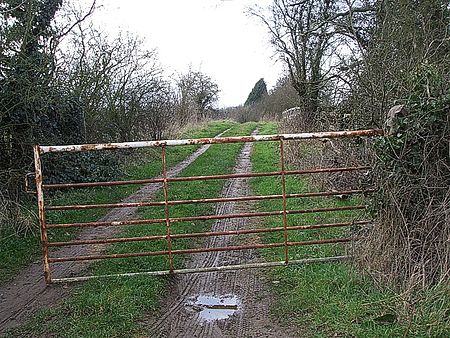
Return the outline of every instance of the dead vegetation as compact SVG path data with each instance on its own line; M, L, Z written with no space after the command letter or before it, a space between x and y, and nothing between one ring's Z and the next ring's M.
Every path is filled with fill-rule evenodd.
M372 211L374 215L373 227L364 230L366 240L361 243L358 252L359 264L377 280L398 286L405 290L418 290L447 281L450 275L450 155L448 146L450 138L450 100L439 72L431 66L424 65L417 70L412 79L416 84L407 105L388 121L387 136L371 140L331 140L311 141L304 145L293 144L288 148L290 164L301 169L358 166L372 164L374 170L335 174L330 173L313 176L310 181L316 188L322 190L344 190L364 186L378 189L372 200ZM282 120L282 127L285 132L332 130L339 124L339 117L332 119L333 114L327 114L328 119L306 120L300 111Z
M34 210L30 208L26 208L23 204L0 195L0 234L3 230L8 231L9 235L25 236L38 230L36 221L37 219L37 215Z
M342 167L352 167L365 166L371 163L371 149L370 144L374 141L369 139L355 139L333 139L311 140L307 142L295 143L288 143L286 160L291 165L301 169ZM340 117L330 112L321 112L318 119L311 120L305 119L302 114L301 110L297 109L281 119L281 127L282 131L288 133L321 131L340 130L338 121ZM316 188L323 190L342 190L357 189L363 187L369 187L370 183L369 170L364 171L358 171L327 173L321 173L320 175L312 176L309 179Z
M379 189L375 203L377 214L376 231L371 232L363 256L365 263L377 277L402 285L406 288L424 287L448 281L450 274L450 142L450 98L446 92L442 93L442 78L433 66L424 66L415 73L416 86L406 108L399 111L395 124L391 126L389 135L378 142L375 146L377 159L375 171L375 180Z
M274 1L271 15L262 18L268 28L281 59L285 60L298 96L307 95L309 85L322 84L318 96L320 102L319 106L299 105L300 109L283 117L281 122L284 132L295 132L379 128L383 127L390 107L404 105L409 113L396 115L394 120L389 121L390 135L375 142L355 140L333 140L309 142L307 148L290 147L288 160L298 168L325 167L339 167L371 164L375 168L370 172L316 175L311 181L318 189L337 190L355 185L376 186L378 190L373 199L372 210L375 220L372 228L366 230L367 239L360 249L360 265L381 282L391 284L404 290L423 289L449 280L450 242L449 205L450 167L449 104L450 100L449 57L450 44L449 35L450 12L447 1L439 0L416 2L405 0L338 2L336 8L321 0L295 1ZM334 38L349 28L345 39L336 39L327 45L329 54L339 54L339 46L346 46L355 51L351 57L338 57L338 65L322 64L320 71L315 82L307 76L314 73L293 67L294 61L303 60L298 65L308 65L309 49L317 43L322 27L337 28ZM317 14L303 44L290 38L303 38L302 29L311 22L305 20L303 8ZM318 53L317 59L326 54Z

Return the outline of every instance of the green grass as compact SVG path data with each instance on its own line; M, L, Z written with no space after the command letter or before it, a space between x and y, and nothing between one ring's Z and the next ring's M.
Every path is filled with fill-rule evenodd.
M376 287L369 277L347 264L329 263L273 269L267 274L274 283L275 303L271 312L287 325L296 325L302 337L449 337L450 289L443 285L414 296ZM143 323L146 315L158 309L159 301L167 290L168 277L141 277L95 280L76 285L72 295L59 307L40 313L25 325L11 332L8 337L28 337L43 336L66 337L147 337ZM231 171L241 145L213 146L193 164L184 171L183 175L204 175ZM154 258L136 258L104 261L93 264L87 273L97 274L168 269L167 257ZM170 199L205 198L217 196L222 188L224 181L209 181L205 182L173 183L169 186ZM278 143L256 143L252 157L254 171L279 170ZM290 248L290 258L320 257L345 253L343 244ZM289 224L327 223L364 216L354 212L289 216ZM288 209L299 209L321 206L356 204L362 201L355 199L341 201L333 198L289 200ZM117 252L165 250L168 245L163 241L110 245L108 252ZM256 178L251 181L254 194L279 194L281 190L280 180L275 178ZM170 209L170 216L213 214L213 204L176 206ZM343 236L348 235L344 229L334 229L330 231L299 232L290 234L289 240L305 240ZM165 224L125 227L119 236L135 236L165 233ZM174 223L171 228L172 233L201 231L209 227L212 222L189 222L185 223ZM310 190L307 180L289 177L287 181L287 192L300 192ZM141 208L138 217L147 218L164 217L163 208ZM255 124L246 124L234 128L227 135L248 134L255 128ZM283 249L263 251L266 260L283 260ZM281 210L281 202L266 201L258 205L261 210ZM276 134L276 124L267 123L261 126L260 134ZM261 239L266 242L282 241L282 234L268 234ZM282 217L267 218L266 226L282 226ZM173 242L175 250L188 247L194 242L187 240ZM175 268L183 267L183 256L175 258ZM178 148L170 148L167 155L176 159ZM162 191L154 198L162 201Z
M0 282L5 282L10 279L22 268L39 257L41 248L37 223L33 233L26 236L16 236L13 231L13 227L3 224L0 228ZM92 189L82 189L60 192L45 201L48 205L56 204L110 203L119 201L136 191L139 187L134 185L121 186ZM136 164L128 164L125 169L126 174L122 179L142 179L156 176L161 173L161 152L154 149L138 150L134 158L136 160L138 154L140 159ZM47 219L48 223L64 223L94 221L106 214L107 210L103 209L92 209L83 211L47 212ZM198 138L214 136L236 124L229 121L214 121L203 127L198 129L189 130L183 133L179 138ZM172 147L167 154L167 164L169 168L193 153L200 146L186 146L184 147ZM49 240L67 240L73 237L76 231L49 231ZM30 208L35 208L35 201L30 202Z
M130 278L114 278L88 281L77 286L72 297L65 301L63 305L57 308L43 312L22 327L9 333L11 337L25 336L53 335L59 337L140 337L145 335L145 329L140 323L146 314L156 310L163 294L169 277L149 277L142 276ZM181 174L190 176L231 172L242 145L238 144L212 145L207 152L199 158ZM168 258L164 257L146 257L110 260L98 262L92 265L88 272L90 274L104 274L135 271L162 270L168 269ZM219 196L225 180L212 180L204 182L195 181L169 184L169 194L171 199L209 198ZM108 253L133 252L166 250L168 244L164 241L122 243L108 247ZM214 213L214 205L203 204L201 205L184 205L171 208L169 213L173 217L184 215L205 215ZM120 236L135 236L165 234L165 224L132 226L124 228ZM203 231L211 225L213 221L205 222L192 222L174 223L171 227L172 233ZM158 218L165 215L163 209L158 207L141 208L139 218ZM257 126L253 122L235 127L225 135L248 135ZM174 250L192 246L193 241L181 240L173 243ZM183 257L175 256L175 268L183 267ZM155 196L155 200L162 200L162 190Z
M342 263L325 263L273 269L269 274L270 279L275 282L276 302L272 311L274 316L280 318L285 325L295 325L299 330L302 337L450 337L449 313L450 303L450 289L444 285L422 294L409 298L409 294L397 294L392 290L377 288L368 276L350 265ZM279 170L279 147L277 143L266 142L255 144L252 161L254 171L268 171ZM310 214L290 216L287 224L295 225L336 222L361 218L364 214L352 212ZM290 248L289 253L290 259L298 259L310 257L323 257L343 254L347 251L342 244ZM332 198L289 199L288 209L300 209L327 206L342 206L362 202L358 199L342 200ZM301 231L289 233L289 240L296 241L348 236L349 230L336 228L331 230ZM281 194L281 184L279 178L257 178L250 180L254 194ZM286 181L287 192L291 193L312 190L305 178L288 177ZM283 260L283 249L263 251L264 257L268 260ZM259 204L260 210L282 210L281 202L265 201ZM272 233L262 237L263 242L283 242L283 233ZM277 132L276 124L268 123L261 128L260 134L272 134ZM270 227L283 225L281 216L266 219L265 225ZM415 298L418 303L412 303Z

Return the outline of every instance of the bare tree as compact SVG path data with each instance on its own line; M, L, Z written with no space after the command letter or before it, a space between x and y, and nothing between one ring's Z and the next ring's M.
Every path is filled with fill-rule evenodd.
M348 58L349 46L356 44L361 48L367 45L367 36L357 24L365 21L362 16L371 15L373 7L365 1L355 1L341 0L337 1L323 0L305 0L301 1L287 0L274 0L270 9L270 15L265 15L261 9L253 9L249 12L260 19L269 30L272 44L286 65L292 84L298 95L305 113L311 118L319 109L321 96L327 85L331 80L339 77L342 61Z
M144 129L150 126L144 119L152 119L146 110L150 102L154 102L155 97L162 98L167 92L168 87L162 76L162 70L159 65L156 50L145 50L141 40L129 34L121 35L114 38L110 38L92 27L84 28L80 26L78 32L73 35L71 48L61 59L68 67L61 69L61 79L75 94L79 99L83 109L86 134L90 142L101 141L121 141L137 139L146 134L151 136L152 132ZM170 94L167 100L171 100Z
M176 105L176 93L168 81L161 81L159 90L154 92L147 96L143 104L143 115L142 122L146 125L144 129L149 131L152 139L162 139L170 133L174 131L174 128L180 123L175 119ZM145 138L143 134L143 138Z
M181 75L178 81L179 97L179 116L182 121L188 121L193 117L197 120L204 119L213 108L218 99L219 89L217 84L207 75L199 71L194 71L191 69L185 74Z

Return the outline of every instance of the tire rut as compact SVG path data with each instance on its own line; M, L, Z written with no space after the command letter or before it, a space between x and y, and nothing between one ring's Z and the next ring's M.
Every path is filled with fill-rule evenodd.
M236 337L297 337L294 333L280 326L269 314L269 309L272 297L268 283L262 271L253 269L235 271L202 273L186 275L177 275L173 277L166 293L167 297L162 300L162 309L158 314L151 316L149 314L142 325L148 328L149 337L201 337L205 338ZM186 262L187 268L202 267L248 263L261 261L254 249L230 252L210 252L192 255L190 260ZM200 317L200 312L191 306L198 296L225 297L236 296L239 300L238 310L227 319L206 321ZM227 179L221 194L222 197L232 197L250 195L249 178ZM255 208L252 202L227 202L216 204L216 214L247 212ZM211 231L235 230L249 228L249 222L256 222L242 219L226 219L217 221L211 226ZM251 164L250 157L252 149L252 143L245 143L234 168L234 173L241 173L251 171ZM206 247L216 247L243 244L242 240L237 235L227 236L208 237L202 244ZM244 239L245 243L255 243L259 242L257 235L251 235Z
M47 286L44 282L41 259L22 269L10 282L0 285L0 335L7 330L18 326L38 311L53 306L69 295L71 288L67 285L58 284ZM68 256L93 255L103 253L107 245L92 245L88 246L79 246L65 247L54 251L49 255L59 257ZM52 264L51 269L53 278L69 277L78 274L87 268L89 263L64 262ZM109 238L117 234L121 231L120 227L98 227L82 229L77 238L81 240ZM152 183L144 186L135 193L122 200L122 202L141 202L151 200L158 190L162 188L162 183ZM191 155L168 170L167 177L176 177L185 169L208 150L211 145L203 145ZM134 207L112 209L103 217L99 221L127 220L136 217L138 208ZM230 129L228 129L214 137L220 137Z

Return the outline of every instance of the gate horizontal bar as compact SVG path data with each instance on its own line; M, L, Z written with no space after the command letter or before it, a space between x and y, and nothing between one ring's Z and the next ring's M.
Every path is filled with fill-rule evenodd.
M157 235L153 236L129 237L105 239L83 240L78 240L63 242L49 242L48 247L74 246L77 245L89 245L106 244L122 242L133 242L144 241L163 240L168 237L165 235ZM171 234L171 239L179 239L203 237L223 236L234 235L279 232L283 231L285 227L276 227L272 228L260 228L240 230L219 231L213 232L190 233L178 234ZM324 224L317 224L297 226L288 226L286 229L290 231L301 230L309 230L325 228L342 227L357 225L365 225L370 223L370 221L355 221L351 222L334 223Z
M82 227L114 226L132 225L165 223L167 219L163 218L163 219L130 220L124 221L114 221L92 222L76 223L54 224L47 224L47 228L59 228ZM170 222L192 221L199 220L211 220L226 219L252 217L259 217L283 215L283 211L260 212L216 215L193 216L189 217L168 218ZM309 213L332 212L336 211L359 210L366 209L367 205L355 205L351 206L338 207L326 208L320 208L296 210L288 210L286 214L302 214Z
M87 276L60 278L55 278L50 281L53 283L57 283L78 282L96 279L142 276L159 276L175 274L201 273L210 272L218 272L239 270L255 268L265 268L281 266L301 265L303 264L320 263L340 261L348 260L352 258L351 256L334 256L332 257L310 258L298 260L289 260L288 264L284 261L274 262L246 263L248 264L231 265L199 268L175 269L171 272L169 270L126 273L112 274Z
M250 196L234 197L216 198L204 199L184 200L168 201L168 205L198 204L205 203L233 202L242 201L255 201L264 200L281 199L283 195L261 195L257 196ZM157 206L164 206L165 204L164 200L159 202L147 202L127 203L105 204L75 205L68 205L52 206L46 207L46 210L75 210L82 209L111 208L138 207ZM375 189L360 189L356 190L339 191L321 192L311 192L295 194L286 194L286 198L304 198L309 197L332 196L359 194L366 194L375 192Z
M77 188L108 186L129 185L134 184L159 183L165 181L161 178L155 179L133 180L119 181L97 182L69 183L47 184L43 184L43 188L47 190L54 189ZM194 181L209 180L220 179L241 178L262 177L279 176L283 173L280 170L275 172L246 173L226 174L220 175L198 176L167 178L167 182ZM342 172L355 171L368 170L372 167L366 166L358 166L356 167L325 168L302 170L293 170L284 172L285 175L300 175L320 173Z
M139 184L143 184L160 183L164 181L163 178L156 178L152 179L130 180L116 181L94 182L68 183L46 184L43 184L43 188L47 190L54 189L77 188L83 188L94 187L107 186L130 185Z
M383 129L370 129L368 130L344 131L289 134L265 135L244 136L236 137L203 138L197 139L172 140L150 141L116 143L94 144L71 145L55 146L38 146L40 154L54 152L74 152L87 151L104 150L125 149L151 147L172 146L213 144L234 143L248 142L265 141L294 140L316 139L333 138L339 138L363 136L380 136L384 135Z
M170 251L155 251L151 252L126 253L122 254L110 254L100 255L80 256L51 258L47 259L50 263L54 263L70 261L84 261L106 259L114 259L138 257L156 256L167 255ZM187 249L171 250L172 255L175 254L184 254L229 251L233 251L253 249L276 248L285 246L285 242L281 243L258 244L234 246ZM339 238L319 240L292 242L287 242L287 246L298 246L317 245L349 242L355 239L350 237L348 238Z

